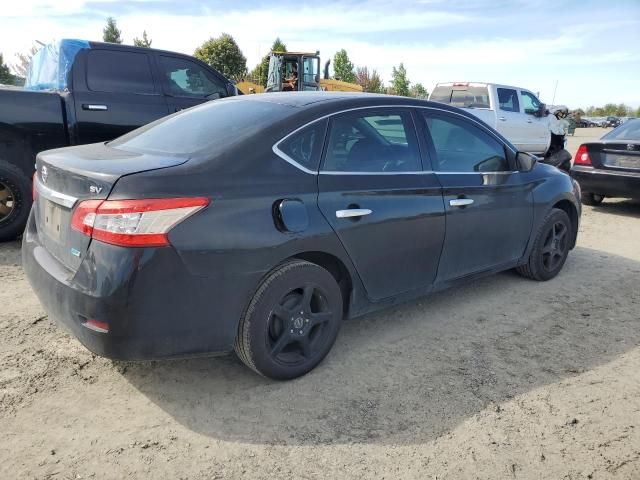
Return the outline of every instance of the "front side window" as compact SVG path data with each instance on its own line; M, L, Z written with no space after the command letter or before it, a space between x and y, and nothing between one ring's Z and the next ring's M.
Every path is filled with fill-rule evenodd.
M428 142L432 143L436 154L436 159L433 163L434 170L444 172L497 172L509 170L509 166L505 153L504 146L494 138L467 120L431 113L423 113L427 128L425 133Z
M500 110L512 112L519 112L519 103L518 98L517 91L512 89L498 88L497 91L498 92L499 106Z
M196 63L185 59L174 57L160 56L161 71L165 76L168 86L170 95L185 97L192 97L216 99L226 96L226 87L223 83L208 72L201 66Z
M525 113L530 114L534 114L540 111L541 106L541 102L532 94L526 91L521 91L521 95L524 111Z
M406 112L390 113L382 112L378 113L363 113L342 115L332 119L323 169L327 171L360 172L398 172L417 171L421 170L419 152L410 113Z
M154 94L154 86L148 54L110 50L90 50L87 59L87 85L90 90L96 92L130 93L141 94Z

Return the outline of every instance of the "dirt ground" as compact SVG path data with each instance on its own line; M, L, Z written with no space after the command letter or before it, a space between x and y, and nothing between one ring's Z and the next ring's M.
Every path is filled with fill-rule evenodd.
M627 201L606 201L601 207L585 207L577 246L559 277L547 283L535 283L508 272L389 310L345 323L333 351L319 367L304 378L280 384L255 375L233 356L168 362L118 363L93 356L47 318L20 269L19 243L0 244L0 479L112 479L135 478L174 479L279 478L302 479L344 478L409 479L639 479L640 467L640 204ZM600 136L601 129L583 129L569 142L572 153L582 139Z

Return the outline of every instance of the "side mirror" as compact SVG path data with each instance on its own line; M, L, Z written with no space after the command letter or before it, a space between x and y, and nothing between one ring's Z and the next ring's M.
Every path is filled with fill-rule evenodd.
M527 172L531 171L534 167L537 161L537 157L531 154L524 152L518 152L516 157L516 161L518 166L519 171Z

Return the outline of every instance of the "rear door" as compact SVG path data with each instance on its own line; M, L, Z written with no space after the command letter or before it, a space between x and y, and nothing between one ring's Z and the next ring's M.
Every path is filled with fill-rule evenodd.
M78 66L83 74L80 78L74 77L74 90L77 136L79 143L93 143L111 140L132 130L168 114L167 107L159 85L152 73L152 55L145 52L105 49L89 49Z
M180 56L158 54L158 64L164 92L166 96L168 108L170 113L176 112L210 100L218 99L227 96L227 81L223 77L219 77L199 63Z
M430 286L434 280L444 237L444 210L440 186L434 173L422 171L420 153L414 127L414 119L410 109L383 108L360 110L335 116L330 120L323 163L318 179L319 185L318 204L323 214L337 234L354 264L371 299L378 300L418 288Z
M534 186L533 176L513 170L504 144L485 127L463 116L424 108L421 112L422 127L421 133L429 146L433 168L443 188L443 196L446 213L446 235L437 277L437 282L444 282L491 269L516 261L523 255L531 234L533 209L532 191Z
M520 150L526 151L527 139L529 134L526 121L520 110L520 105L518 93L516 89L497 87L496 90L497 105L496 112L497 118L496 129Z

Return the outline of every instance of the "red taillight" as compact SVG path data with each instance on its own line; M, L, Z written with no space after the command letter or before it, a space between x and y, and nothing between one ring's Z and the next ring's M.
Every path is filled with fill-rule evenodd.
M188 217L209 204L209 199L201 197L192 198L176 198L132 200L89 200L81 202L74 211L71 223L73 229L102 242L120 246L141 247L157 247L169 245L167 234L176 225Z
M593 165L588 152L586 145L582 144L578 149L574 161L574 165Z
M109 329L109 324L106 322L99 321L94 319L89 319L84 323L82 324L86 327L94 331L101 333L108 333Z

